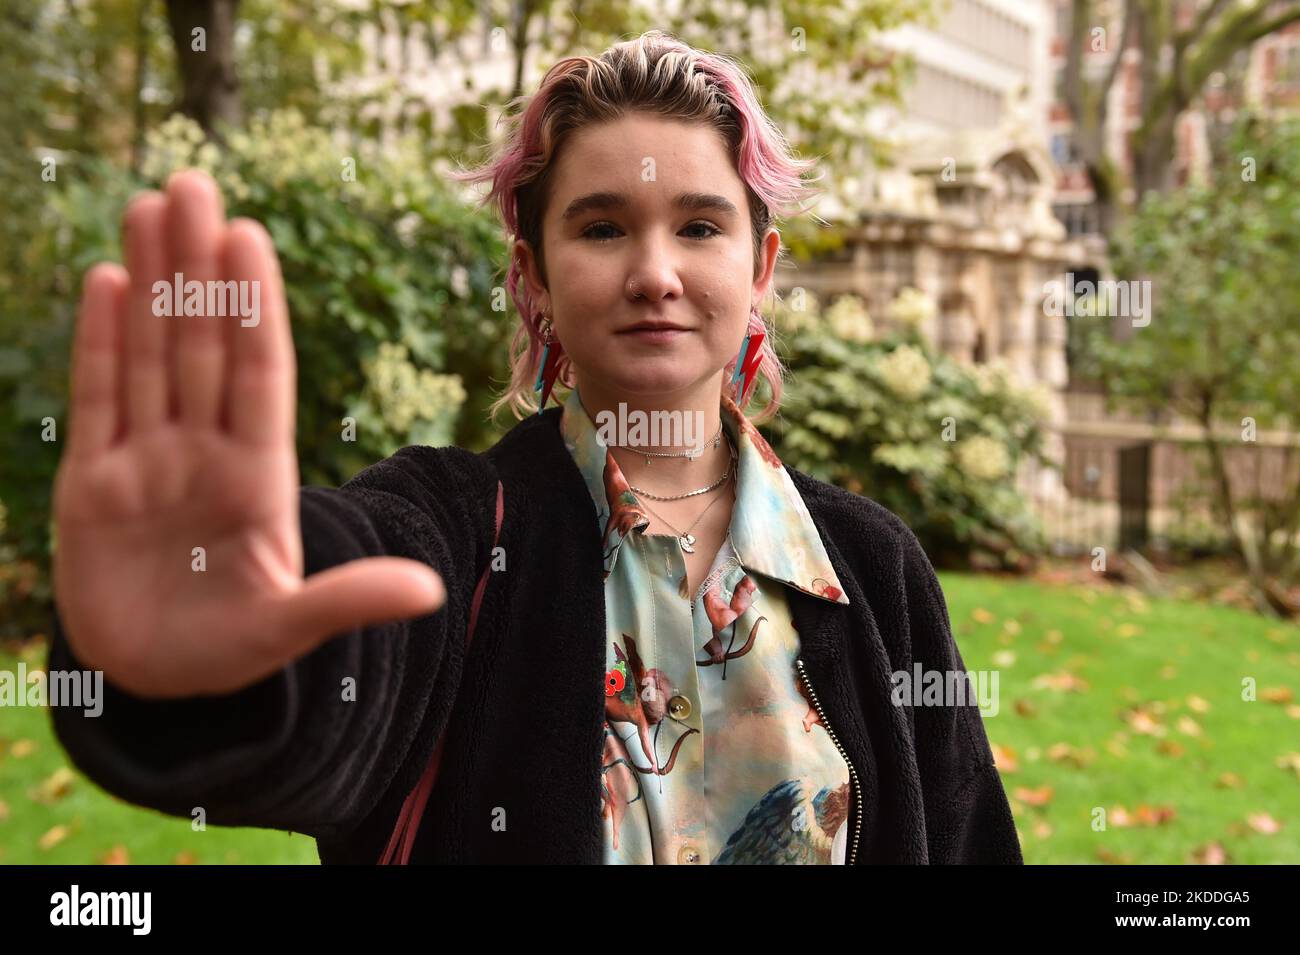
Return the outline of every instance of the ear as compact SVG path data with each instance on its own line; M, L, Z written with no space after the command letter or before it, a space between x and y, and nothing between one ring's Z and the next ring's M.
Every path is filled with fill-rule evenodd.
M763 239L759 248L759 267L753 285L753 301L762 302L771 288L773 280L775 266L780 248L780 234L775 228L768 230Z
M529 242L518 238L513 247L513 253L516 257L531 299L537 306L540 311L545 311L549 303L549 295L542 280L535 256Z

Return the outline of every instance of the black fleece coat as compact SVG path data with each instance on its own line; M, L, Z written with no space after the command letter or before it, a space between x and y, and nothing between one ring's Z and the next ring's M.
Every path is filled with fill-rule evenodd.
M129 801L187 818L200 806L211 824L279 828L315 836L322 863L376 863L403 805L443 735L446 739L439 775L414 845L411 862L480 863L601 863L603 848L600 781L606 636L600 538L592 499L561 437L559 406L519 423L486 453L413 445L366 469L339 489L304 486L299 495L306 575L364 556L393 555L424 561L442 575L449 596L442 609L419 618L342 633L269 678L228 696L159 701L134 698L105 680L102 715L88 718L80 708L51 708L55 731L74 763L99 785ZM849 852L853 863L1023 863L1017 833L977 705L893 705L891 673L964 669L935 572L910 528L882 505L788 468L851 603L846 606L787 590L808 679L855 776ZM505 514L499 543L506 565L490 574L473 641L465 641L472 591L492 556L498 478L504 483ZM49 669L81 669L55 617ZM355 678L355 700L344 700L344 680Z

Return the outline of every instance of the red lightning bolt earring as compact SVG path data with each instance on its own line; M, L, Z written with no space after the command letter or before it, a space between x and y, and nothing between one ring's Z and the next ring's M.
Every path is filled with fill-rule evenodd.
M748 399L749 392L761 363L761 348L766 333L759 332L746 336L741 345L729 385L741 380L742 384L737 393L736 402L738 407L743 408Z
M552 335L552 321L549 315L544 314L541 323L541 329L544 337L542 353L533 390L542 392L537 413L541 414L548 400L557 376L559 359L563 351L561 344Z

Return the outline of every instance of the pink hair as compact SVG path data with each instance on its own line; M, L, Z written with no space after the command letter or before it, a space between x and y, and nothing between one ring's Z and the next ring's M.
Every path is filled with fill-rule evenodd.
M515 238L526 240L536 256L541 277L546 282L541 231L553 159L567 136L583 127L639 111L708 125L719 130L731 149L737 172L746 185L755 248L755 275L761 264L761 241L776 216L805 211L796 204L813 193L802 176L816 161L794 159L785 138L764 112L742 65L727 56L700 51L661 31L651 30L632 40L617 43L597 57L571 56L556 63L546 74L533 97L518 97L509 105L524 107L511 120L510 134L492 159L480 168L452 173L456 181L493 183L480 205L494 203L511 244ZM519 419L536 412L537 393L532 390L541 353L540 315L513 251L505 285L522 318L510 347L511 378L505 391L491 408L493 418L508 404ZM775 349L774 332L756 310L751 312L747 333L765 332L758 374L768 382L771 398L753 421L765 421L779 410L785 372ZM558 383L573 388L572 367L567 355L560 356ZM733 357L724 368L728 381L736 363Z

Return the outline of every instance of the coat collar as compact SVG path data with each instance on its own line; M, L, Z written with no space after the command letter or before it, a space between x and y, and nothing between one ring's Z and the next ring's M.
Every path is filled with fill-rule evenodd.
M739 455L736 500L729 531L732 546L745 569L782 582L812 596L843 605L849 602L806 506L785 467L771 447L729 396L722 396L721 421ZM631 489L611 451L601 441L576 387L561 408L559 427L563 442L576 464L595 507L602 543L605 578L614 570L623 543L631 533L644 533L650 517Z

